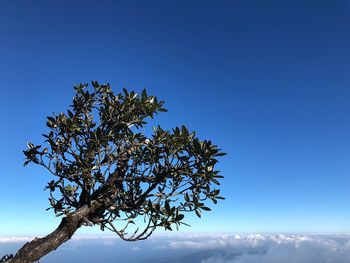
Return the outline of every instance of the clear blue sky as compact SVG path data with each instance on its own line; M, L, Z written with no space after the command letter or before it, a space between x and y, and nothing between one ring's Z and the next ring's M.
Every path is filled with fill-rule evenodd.
M139 91L144 88L166 100L169 111L158 118L160 124L167 128L184 124L197 131L200 137L211 139L229 154L222 159L220 167L225 177L222 186L222 193L228 199L217 206L201 220L190 218L191 227L183 231L271 232L350 232L350 224L350 3L346 1L107 1L19 1L1 0L0 5L0 84L1 90L0 171L0 235L46 234L60 222L51 212L46 212L48 192L42 191L50 176L43 170L35 166L23 167L23 151L27 141L42 143L41 133L45 132L45 118L49 114L66 110L73 96L72 84L94 80L110 83L117 92L122 86Z

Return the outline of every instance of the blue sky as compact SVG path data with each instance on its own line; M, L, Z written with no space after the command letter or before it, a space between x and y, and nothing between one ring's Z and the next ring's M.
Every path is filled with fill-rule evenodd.
M350 80L349 75L350 47L350 5L347 1L25 1L2 0L0 4L0 73L2 100L0 107L2 114L0 160L1 174L0 206L2 210L0 220L0 235L45 234L57 226L59 219L44 209L48 207L48 193L42 191L50 176L43 170L35 166L23 167L23 151L27 141L41 144L47 115L66 110L73 96L72 84L94 80L110 83L116 92L123 87L138 91L145 88L165 100L169 112L158 116L159 124L167 128L183 124L198 132L199 137L211 139L229 154L221 160L220 167L225 178L222 183L222 192L226 199L200 220L189 216L190 227L182 230L201 232L350 232L350 136ZM95 228L81 233L100 233Z

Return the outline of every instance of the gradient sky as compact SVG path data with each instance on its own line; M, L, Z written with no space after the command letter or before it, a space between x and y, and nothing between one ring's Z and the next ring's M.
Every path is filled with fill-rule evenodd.
M110 83L116 92L123 86L136 91L145 88L165 101L169 112L158 116L159 124L167 128L183 124L196 131L201 138L211 139L228 153L219 164L225 178L222 183L222 193L227 199L216 206L211 213L206 213L200 221L189 215L190 228L185 227L182 231L243 232L350 232L350 73L350 1L138 1L20 1L0 0L0 83L2 99L1 105L0 156L0 235L45 234L57 226L60 219L45 210L48 206L48 193L42 190L51 178L46 171L34 165L23 167L23 151L28 140L40 144L43 140L41 134L46 131L45 117L53 112L65 111L73 96L72 84L94 80ZM96 229L80 233L100 233Z

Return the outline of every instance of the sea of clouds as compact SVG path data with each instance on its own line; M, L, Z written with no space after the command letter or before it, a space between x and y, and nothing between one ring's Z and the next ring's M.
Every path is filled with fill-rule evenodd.
M168 235L156 235L145 241L133 242L126 242L112 236L77 236L41 260L42 263L74 262L100 262L151 263L350 263L350 235L345 234L331 235L274 234L170 234ZM0 237L0 255L6 253L12 253L32 237Z

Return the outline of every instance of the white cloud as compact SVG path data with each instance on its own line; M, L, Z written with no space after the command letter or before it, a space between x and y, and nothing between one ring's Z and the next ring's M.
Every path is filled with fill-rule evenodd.
M10 243L25 242L29 241L33 239L34 239L34 237L14 236L0 236L0 243Z
M149 255L159 255L164 258L169 257L169 263L171 258L177 258L186 257L184 262L193 262L188 260L188 256L195 257L202 259L201 263L314 263L350 263L350 235L290 235L244 234L240 235L218 234L194 234L159 235L153 236L149 240L135 244L122 241L114 236L88 236L78 235L73 238L72 242L68 242L62 249L66 250L77 247L79 252L79 246L85 244L93 245L96 249L100 250L106 247L106 251L114 251L113 253L122 253L125 249L136 252L140 251L149 253ZM17 242L23 243L32 240L34 237L12 237L0 236L0 244ZM133 253L135 262L138 262L138 256L145 253ZM119 252L109 248L109 246L115 246ZM157 262L157 258L154 258L153 262Z
M266 235L235 235L237 236L226 237L222 243L218 242L215 244L222 244L221 248L225 247L225 252L235 251L239 253L233 257L227 256L227 253L219 253L206 259L202 260L202 263L282 263L311 263L315 262L320 263L345 263L350 262L350 236L342 235Z
M237 235L221 234L186 234L188 235L168 236L163 240L161 249L165 250L182 251L212 251L211 256L202 259L202 263L295 263L350 263L350 235L303 235L281 234L277 235L259 234L247 234Z

